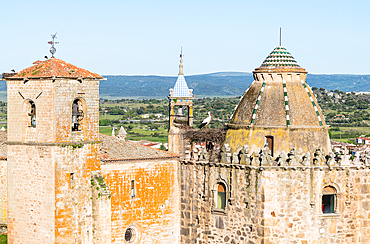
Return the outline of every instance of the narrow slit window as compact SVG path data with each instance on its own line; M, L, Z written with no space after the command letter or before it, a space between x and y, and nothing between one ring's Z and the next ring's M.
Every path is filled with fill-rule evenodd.
M135 180L131 180L131 186L130 184L131 193L131 197L135 197Z
M74 187L75 179L75 174L74 173L70 173L70 185L72 189Z
M224 185L222 184L218 184L217 191L217 208L220 209L221 209L225 210L226 204L226 190Z

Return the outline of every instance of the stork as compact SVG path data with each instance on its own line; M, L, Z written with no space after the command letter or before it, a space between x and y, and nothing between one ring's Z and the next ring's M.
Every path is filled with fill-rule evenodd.
M211 112L208 112L208 117L202 121L202 122L199 127L200 129L204 127L204 126L206 127L206 131L207 131L207 127L210 122L212 117Z

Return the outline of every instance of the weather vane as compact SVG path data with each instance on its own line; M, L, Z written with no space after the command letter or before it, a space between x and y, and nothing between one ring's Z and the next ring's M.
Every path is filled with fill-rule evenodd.
M54 56L55 51L56 53L56 49L54 45L57 44L59 44L59 42L55 42L55 40L57 33L53 34L55 35L51 35L52 39L52 41L49 41L48 44L52 45L50 49L51 50L49 50L52 55L53 58Z
M182 51L182 47L181 45L181 49L180 58L182 59L183 56Z

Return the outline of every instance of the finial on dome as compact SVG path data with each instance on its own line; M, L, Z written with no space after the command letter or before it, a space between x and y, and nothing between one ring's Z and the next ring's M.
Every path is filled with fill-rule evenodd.
M282 37L281 26L280 29L280 40L279 45L281 48L282 44Z
M182 48L181 46L180 60L179 70L179 74L177 75L183 75L183 63L182 65L183 62L183 58L182 60L183 55L182 52Z

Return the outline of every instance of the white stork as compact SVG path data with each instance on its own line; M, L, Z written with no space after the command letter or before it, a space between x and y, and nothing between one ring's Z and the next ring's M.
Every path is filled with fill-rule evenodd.
M208 117L202 121L202 122L199 127L200 129L204 127L205 126L206 128L206 132L207 130L207 126L210 122L212 117L211 112L208 112Z

